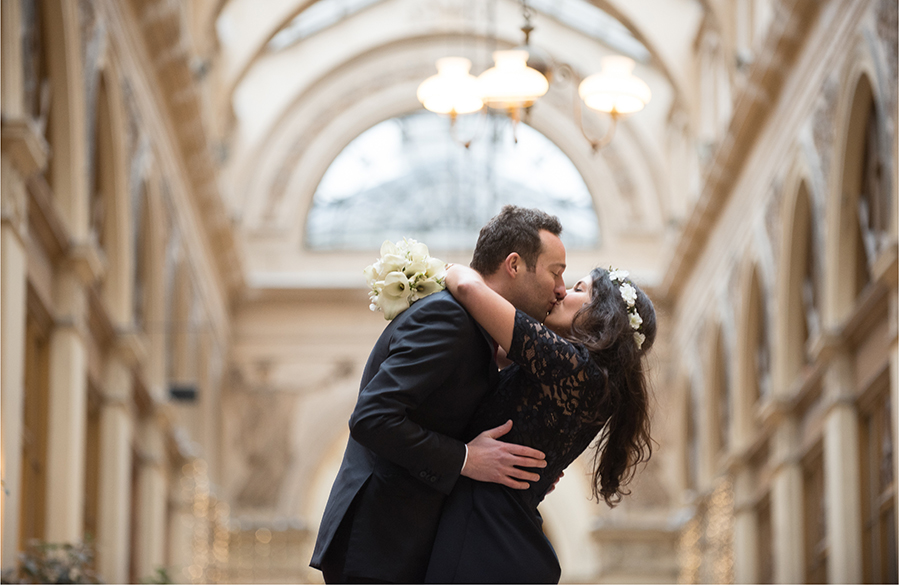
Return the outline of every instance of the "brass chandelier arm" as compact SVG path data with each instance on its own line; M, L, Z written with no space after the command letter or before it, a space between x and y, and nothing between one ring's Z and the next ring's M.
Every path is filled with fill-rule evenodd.
M454 111L449 112L450 120L450 131L451 139L457 144L469 149L472 143L480 137L486 124L488 106L484 105L478 112L479 120L473 135L467 140L460 139L457 131L456 122L459 115Z
M568 63L555 63L554 68L558 73L560 78L568 80L572 84L573 92L573 108L576 120L584 137L589 143L594 154L609 144L612 140L615 134L617 124L620 114L615 111L610 112L609 115L611 120L605 134L601 138L596 138L589 135L585 128L583 116L582 102L578 92L578 88L581 78Z

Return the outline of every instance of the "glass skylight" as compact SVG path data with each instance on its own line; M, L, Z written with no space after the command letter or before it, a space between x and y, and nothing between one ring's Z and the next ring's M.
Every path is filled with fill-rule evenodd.
M590 3L583 0L528 0L528 5L541 13L550 17L571 28L600 41L619 53L626 55L639 62L644 63L649 61L650 53L642 43L634 37L630 31L620 22L599 8ZM536 21L535 27L540 28L540 22Z
M560 218L564 228L562 239L569 248L590 248L599 245L597 216L587 186L569 158L546 137L522 122L515 131L519 142L514 142L512 124L506 115L468 116L458 122L461 137L478 136L468 150L451 139L448 118L423 111L381 122L352 141L333 162L319 183L307 221L306 244L312 250L378 250L385 239L415 238L436 250L472 250L481 226L506 203L539 208Z
M301 12L269 41L267 49L273 52L281 50L315 34L320 31L340 21L381 0L321 0L315 2Z

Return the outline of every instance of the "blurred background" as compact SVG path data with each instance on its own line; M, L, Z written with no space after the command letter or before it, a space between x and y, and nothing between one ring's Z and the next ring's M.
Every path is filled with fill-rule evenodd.
M589 461L577 461L540 508L560 559L563 583L897 582L898 194L898 4L885 0L2 0L2 311L2 567L5 580L216 583L322 582L307 565L324 504L340 462L365 358L387 321L369 310L363 268L374 261L384 239L417 238L442 260L468 264L479 227L506 203L542 208L563 221L569 286L595 266L626 268L655 302L661 331L651 355L656 450L632 483L632 494L613 510L590 500Z

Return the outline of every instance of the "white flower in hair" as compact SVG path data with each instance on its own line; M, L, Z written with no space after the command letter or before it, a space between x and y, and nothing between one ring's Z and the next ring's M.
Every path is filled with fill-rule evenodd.
M640 315L636 312L630 312L629 315L630 324L631 328L635 330L639 329L643 321Z
M626 283L619 287L621 296L628 306L629 307L633 307L636 299L636 291L631 284Z
M641 349L641 347L646 338L644 337L646 336L638 332L634 332L634 339L638 349Z
M625 270L616 269L614 270L610 270L609 275L610 279L615 282L616 281L625 282L629 275L629 272Z

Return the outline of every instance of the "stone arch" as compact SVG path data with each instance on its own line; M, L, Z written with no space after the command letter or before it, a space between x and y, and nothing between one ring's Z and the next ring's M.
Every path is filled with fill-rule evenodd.
M778 268L775 330L774 373L774 391L779 394L785 394L810 358L808 343L820 332L820 267L817 250L815 203L810 186L811 180L809 170L804 161L798 157L785 182L783 204L781 246Z
M261 125L258 133L247 136L234 168L232 206L251 236L258 233L270 238L277 234L295 248L301 247L303 234L300 228L319 179L343 148L365 130L387 119L421 109L414 92L421 80L434 73L434 60L446 53L447 44L466 40L479 41L481 37L442 34L425 37L420 35L385 42L360 55L349 56L327 72L310 79L285 103L275 108L271 124ZM659 200L666 184L661 170L664 166L659 153L646 147L648 132L645 118L630 118L621 124L615 143L594 157L572 115L571 95L561 88L556 96L548 96L532 113L531 126L549 138L571 159L587 183L595 204L609 214L627 216L632 205L647 222L646 230L662 229L665 220L659 217ZM636 186L634 197L621 194L617 179L621 174L623 183ZM621 221L599 226L601 233L608 234L620 228ZM392 70L392 76L381 75L383 70ZM612 158L620 148L619 161Z
M106 272L101 281L102 292L114 323L121 327L132 322L132 272L134 260L132 256L133 244L132 211L128 195L128 181L125 154L124 110L115 64L109 63L99 73L96 103L94 110L93 155L91 186L89 227L106 258Z
M871 115L881 116L880 95L873 63L864 43L860 41L842 76L842 92L839 98L833 159L826 210L826 228L830 234L825 261L825 298L823 318L825 328L839 326L851 313L859 295L864 289L872 276L860 222L860 192L863 185L866 137ZM892 219L890 232L896 231L896 221ZM896 209L896 196L889 203ZM880 156L880 149L871 156ZM878 132L878 124L873 129Z

